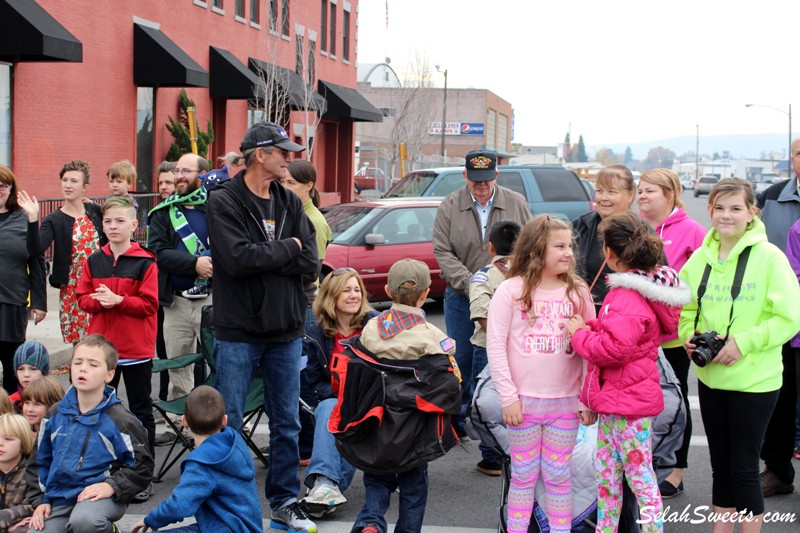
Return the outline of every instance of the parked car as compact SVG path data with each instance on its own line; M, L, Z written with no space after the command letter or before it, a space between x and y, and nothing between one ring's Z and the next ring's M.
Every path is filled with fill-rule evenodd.
M382 169L375 167L363 167L357 171L354 177L354 184L355 192L359 193L363 190L377 189L384 190L388 186L386 175ZM399 178L392 178L392 185L398 182Z
M389 268L397 261L404 258L413 258L426 263L430 270L432 282L430 298L443 298L446 283L440 276L441 271L433 253L432 234L433 224L441 198L399 198L347 203L332 206L324 210L324 215L332 231L332 240L327 249L321 272L322 277L339 267L352 267L363 277L369 301L384 301L388 299L384 292Z
M682 178L680 181L682 187L682 191L691 190L694 188L694 180L690 178Z
M498 184L522 194L527 200L532 213L536 215L546 213L570 220L592 209L593 205L589 194L575 173L561 166L513 165L515 166L498 166ZM414 197L443 197L464 186L463 167L442 168L412 171L386 193L385 198Z
M720 180L718 178L711 176L705 176L700 178L695 185L694 190L694 198L698 197L702 194L709 194L714 185Z

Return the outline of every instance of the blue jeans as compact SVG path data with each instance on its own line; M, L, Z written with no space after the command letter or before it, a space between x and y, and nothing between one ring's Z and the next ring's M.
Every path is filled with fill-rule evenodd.
M448 286L445 291L444 307L445 323L448 336L454 340L456 344L455 358L460 370L462 378L462 412L465 414L474 392L476 377L479 371L475 372L473 363L474 355L474 347L470 340L474 332L474 322L470 319L469 300L464 296ZM463 427L463 415L457 424Z
M428 490L428 476L427 463L400 474L379 475L364 473L363 478L365 489L365 500L364 505L357 518L353 529L363 527L368 524L375 524L382 533L387 533L387 524L384 516L389 507L391 494L399 487L399 514L394 533L420 533L422 527L426 506Z
M300 361L302 349L302 339L281 343L252 343L215 340L216 387L225 400L229 426L241 431L243 423L243 412L253 373L260 366L264 382L264 401L270 434L269 438L270 450L265 492L273 510L296 500L296 496L300 490L298 437L300 429L298 410L300 391Z
M328 421L337 402L337 398L328 398L320 402L315 409L315 420L314 443L310 461L306 472L305 485L312 489L315 475L323 475L336 483L341 492L345 491L352 481L356 469L343 458L336 447L335 438L328 428Z

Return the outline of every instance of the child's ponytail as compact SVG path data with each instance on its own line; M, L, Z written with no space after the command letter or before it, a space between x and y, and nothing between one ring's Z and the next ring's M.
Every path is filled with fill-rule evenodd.
M630 268L645 271L650 271L658 265L663 259L663 241L651 232L644 222L631 212L626 214L609 216L601 222L599 229L600 235L605 245L612 250L619 260Z

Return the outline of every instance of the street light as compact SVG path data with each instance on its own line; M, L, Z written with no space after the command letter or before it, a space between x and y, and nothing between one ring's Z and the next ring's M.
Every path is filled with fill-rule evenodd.
M443 73L444 77L443 107L441 130L441 155L443 159L443 164L445 159L445 141L446 119L447 90L448 71L446 68L442 70L439 65L435 65L437 72Z
M788 104L788 112L768 104L746 104L746 107L766 107L783 114L788 115L788 124L789 130L788 134L787 169L787 176L791 177L792 161L792 109L791 104Z

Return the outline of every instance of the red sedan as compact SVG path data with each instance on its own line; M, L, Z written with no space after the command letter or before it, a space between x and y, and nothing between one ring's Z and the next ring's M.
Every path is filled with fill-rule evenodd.
M352 267L362 276L370 301L387 301L384 290L389 268L397 261L404 258L412 258L425 262L429 267L432 281L430 298L443 298L446 283L440 276L440 269L433 255L432 234L433 224L441 198L421 199L398 198L349 203L332 206L325 211L325 217L332 230L332 241L328 246L322 269L322 278L337 267Z

